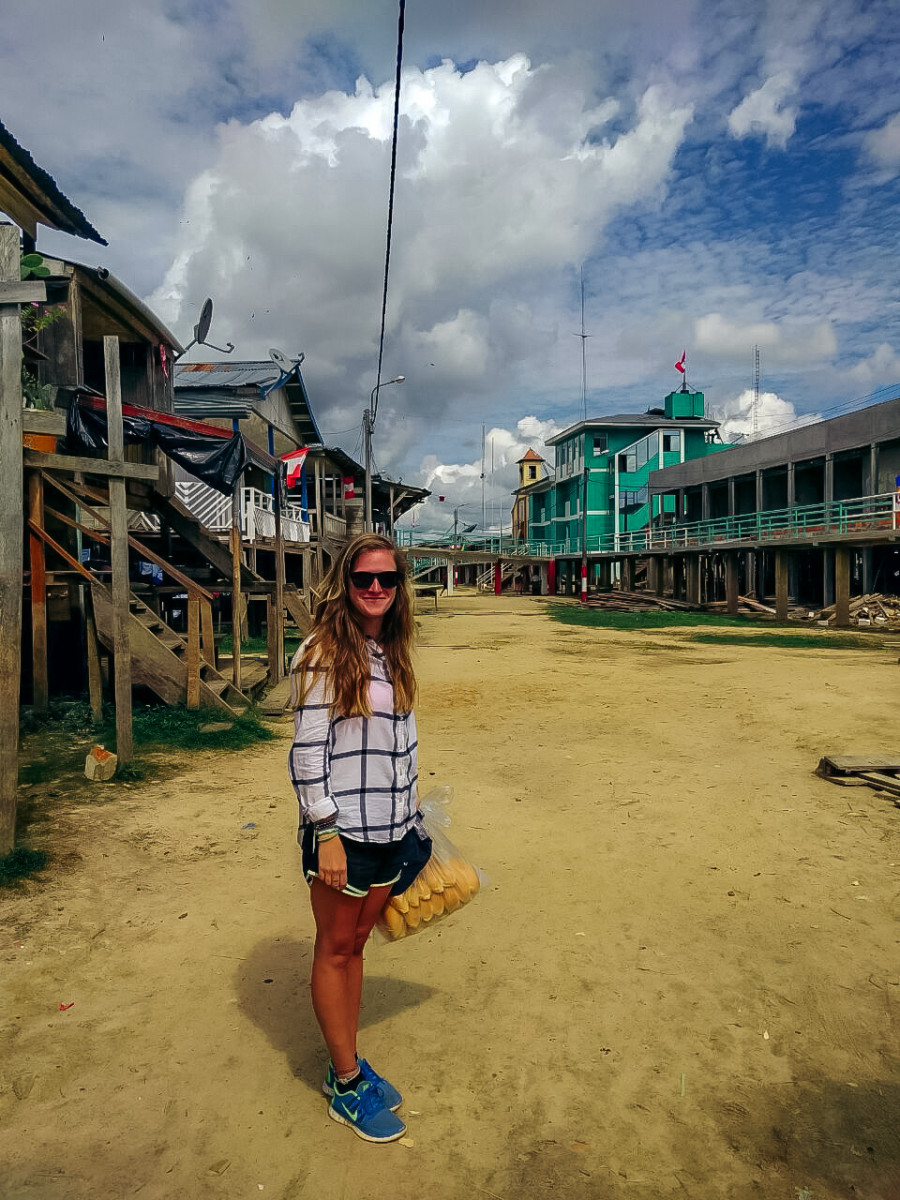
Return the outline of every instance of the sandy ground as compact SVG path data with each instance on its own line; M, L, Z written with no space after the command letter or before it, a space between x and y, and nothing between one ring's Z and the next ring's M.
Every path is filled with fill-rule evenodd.
M361 1050L404 1091L408 1137L392 1146L368 1146L328 1118L320 1087L325 1058L306 990L313 928L295 842L296 805L284 769L289 737L242 755L195 755L167 782L57 794L30 837L59 855L44 881L0 898L3 1042L0 1058L0 1194L4 1200L232 1198L393 1200L556 1197L830 1200L900 1198L900 954L900 810L868 788L837 788L812 774L821 754L896 750L897 652L772 649L691 643L685 630L625 633L568 627L549 620L539 599L457 596L421 613L420 728L423 782L454 787L452 835L491 878L478 900L423 936L368 949Z

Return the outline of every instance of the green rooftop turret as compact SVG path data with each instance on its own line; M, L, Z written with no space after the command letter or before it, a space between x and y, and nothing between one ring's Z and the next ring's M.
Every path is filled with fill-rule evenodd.
M665 398L664 414L667 419L702 418L706 417L704 393L688 391L683 389L668 394Z

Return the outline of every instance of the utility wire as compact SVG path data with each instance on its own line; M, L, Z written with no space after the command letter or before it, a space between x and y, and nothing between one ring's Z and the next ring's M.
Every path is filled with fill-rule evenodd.
M374 424L377 410L381 381L384 347L390 259L396 174L399 113L405 8L405 0L399 0L398 36L395 87L390 181L382 303L379 348L376 382L370 420L370 432Z

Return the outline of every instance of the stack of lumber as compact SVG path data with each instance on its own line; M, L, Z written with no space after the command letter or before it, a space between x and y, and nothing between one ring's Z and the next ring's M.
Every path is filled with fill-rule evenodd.
M868 786L888 796L896 806L900 808L900 754L860 756L856 755L826 756L821 759L815 773L834 783L844 786Z
M775 608L747 596L738 596L737 613L741 615L752 615L775 616ZM725 613L727 609L727 604L726 600L708 602L705 607L707 611L714 613Z
M900 597L873 593L851 599L849 607L851 624L867 624L900 626ZM836 615L836 605L831 605L820 610L808 611L807 620L826 621L830 624L834 624Z
M649 592L634 592L617 589L590 595L587 602L588 607L617 612L699 611L699 607L668 597L661 597Z

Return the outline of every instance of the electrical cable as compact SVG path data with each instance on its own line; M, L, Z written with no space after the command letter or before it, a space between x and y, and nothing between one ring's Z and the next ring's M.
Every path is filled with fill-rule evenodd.
M377 410L381 380L383 360L392 233L396 172L401 76L405 11L405 0L399 0L398 37L394 105L391 164L384 273L378 360L375 387L370 422L370 432L374 426Z

